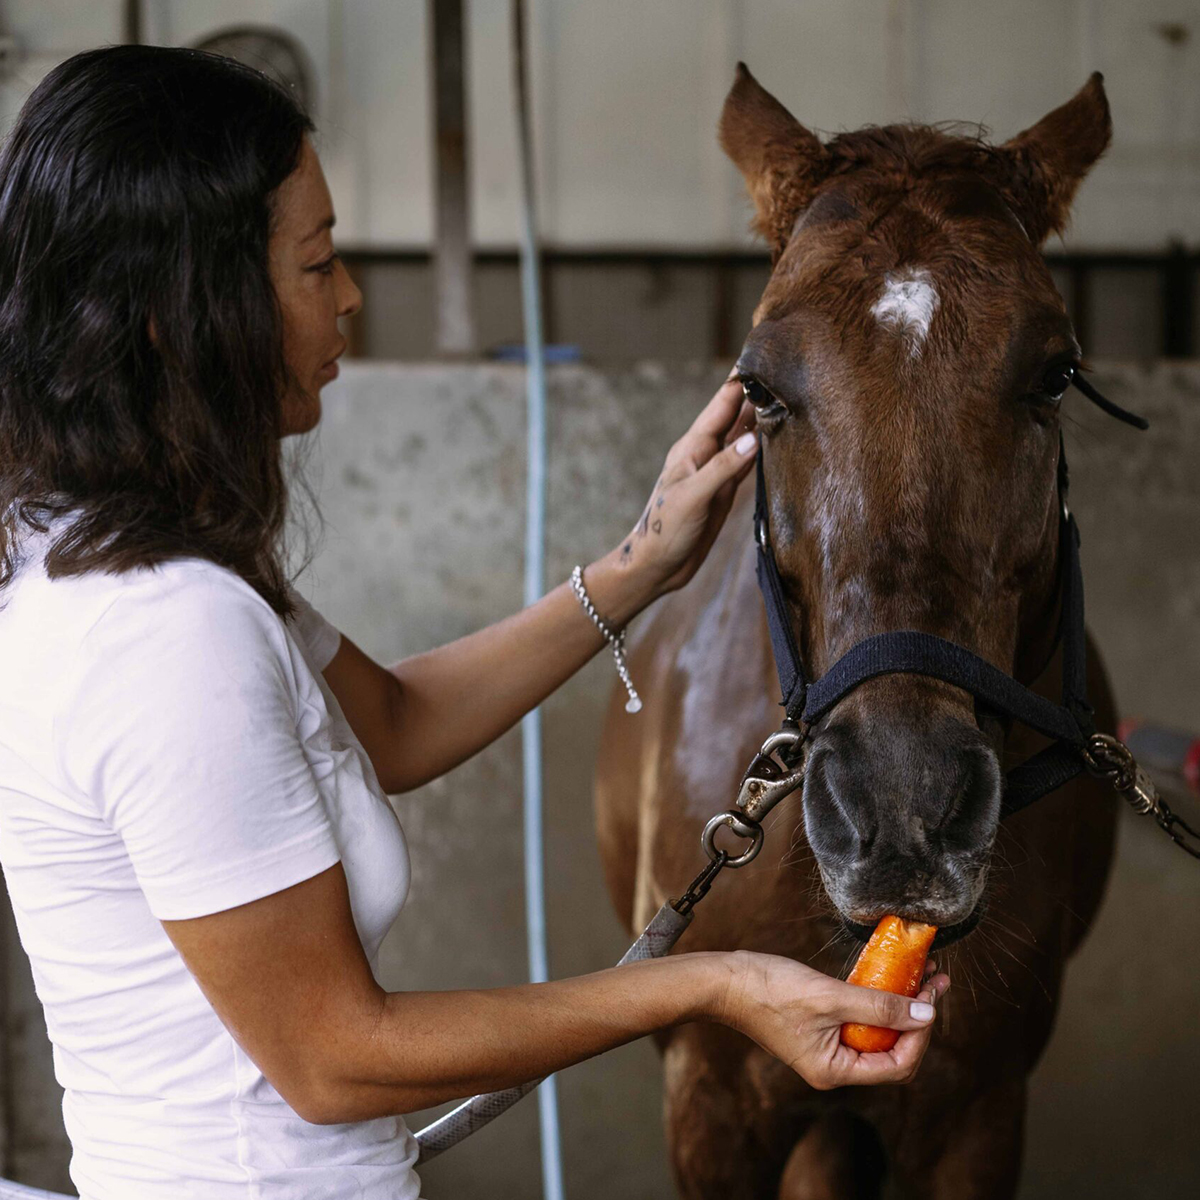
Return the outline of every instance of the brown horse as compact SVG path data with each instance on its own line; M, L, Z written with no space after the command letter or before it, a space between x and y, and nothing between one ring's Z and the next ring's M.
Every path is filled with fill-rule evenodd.
M1065 222L1076 187L1111 139L1109 109L1098 73L1068 102L1003 146L929 126L867 128L821 143L740 67L720 120L721 144L744 174L774 266L738 363L763 439L772 535L798 648L812 678L859 640L886 630L918 629L958 642L1048 698L1058 701L1058 403L1080 349L1038 246ZM925 676L890 674L860 685L814 728L805 783L768 818L766 847L751 866L721 875L677 950L744 948L787 955L841 978L861 945L852 932L890 912L940 925L946 948L935 953L954 981L925 1061L912 1084L818 1091L744 1037L722 1026L690 1023L658 1036L664 1054L667 1134L675 1177L684 1197L839 1197L890 1195L963 1200L1010 1198L1018 1185L1027 1082L1052 1029L1066 960L1079 946L1099 905L1110 868L1119 800L1085 776L998 824L1002 772L1047 743L1037 733L984 715L967 692ZM630 668L646 702L640 715L626 715L618 688L606 722L596 785L599 840L612 899L630 933L639 931L667 897L678 897L703 863L699 836L708 817L732 806L741 772L780 719L779 688L755 574L748 487L743 487L720 540L692 584L662 602L631 640ZM1092 645L1088 670L1098 729L1115 729L1112 695Z

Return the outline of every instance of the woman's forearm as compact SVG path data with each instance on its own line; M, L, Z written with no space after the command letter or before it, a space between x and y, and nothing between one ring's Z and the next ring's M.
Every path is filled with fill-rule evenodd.
M719 1016L735 969L732 955L720 952L695 952L629 964L565 980L484 990L384 993L369 1036L342 1039L349 1059L341 1063L337 1079L330 1080L317 1109L322 1124L356 1121L409 1112L480 1093L500 1090L543 1077L652 1032L691 1020Z
M400 682L389 766L395 792L411 790L448 771L499 737L556 689L606 645L603 637L586 613L566 581L532 605L499 622L443 646L406 659L388 668ZM611 626L620 628L653 598L653 588L614 552L586 567L585 584L597 610Z

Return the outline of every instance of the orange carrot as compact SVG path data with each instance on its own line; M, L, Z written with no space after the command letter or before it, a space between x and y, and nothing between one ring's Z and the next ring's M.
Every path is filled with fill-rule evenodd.
M924 966L938 926L906 921L892 914L881 919L847 979L849 983L913 997L920 991ZM887 1051L894 1047L900 1031L857 1023L844 1023L841 1032L841 1042L861 1052Z

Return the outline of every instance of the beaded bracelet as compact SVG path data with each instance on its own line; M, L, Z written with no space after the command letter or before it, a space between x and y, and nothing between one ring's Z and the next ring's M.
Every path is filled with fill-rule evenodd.
M585 610L612 648L617 671L628 692L629 698L624 707L628 713L637 713L642 707L642 702L633 686L625 662L625 629L616 634L607 623L598 614L584 586L583 579L583 566L575 565L570 580L573 591Z

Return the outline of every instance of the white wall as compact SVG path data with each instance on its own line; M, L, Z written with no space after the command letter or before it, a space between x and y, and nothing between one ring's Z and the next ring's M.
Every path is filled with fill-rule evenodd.
M1172 236L1200 243L1200 51L1195 33L1174 45L1160 29L1170 23L1200 28L1199 0L830 0L528 0L542 227L547 241L560 245L721 247L750 244L740 180L717 146L714 127L738 58L803 121L823 132L906 119L983 121L1003 140L1067 98L1095 68L1104 71L1114 114L1115 144L1082 190L1067 245L1074 248L1158 249ZM181 44L229 22L280 24L300 39L319 73L316 116L344 245L425 245L431 226L426 0L145 0L147 40ZM517 227L508 0L467 0L474 236L480 245L512 245ZM118 0L9 0L0 19L32 55L0 89L0 119L10 120L30 86L61 56L121 36Z

